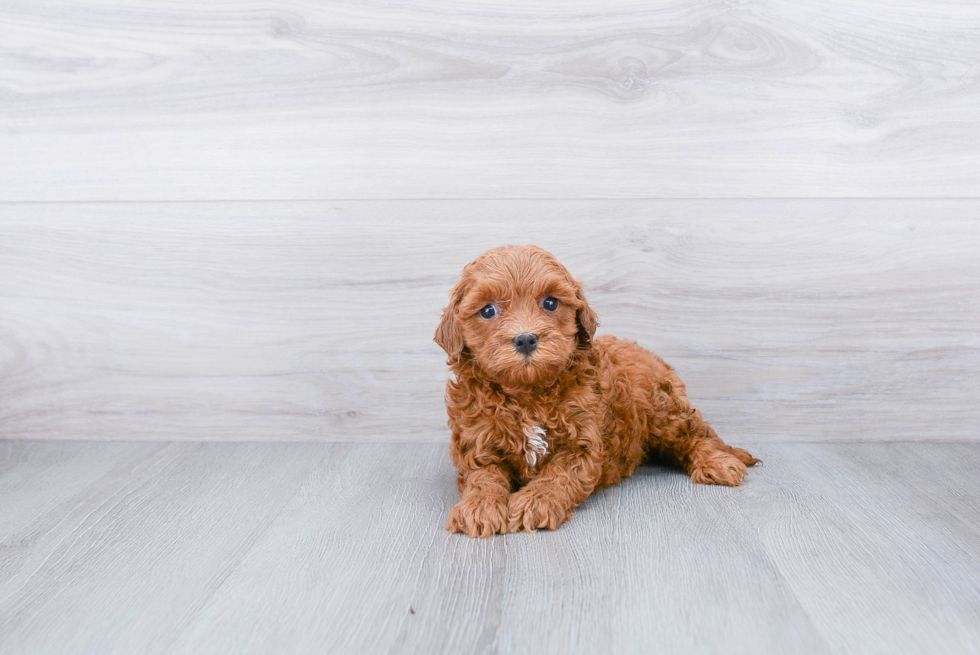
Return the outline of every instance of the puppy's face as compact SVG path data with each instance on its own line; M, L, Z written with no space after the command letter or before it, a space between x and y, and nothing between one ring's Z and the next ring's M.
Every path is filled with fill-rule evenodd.
M446 350L452 364L466 357L471 358L494 380L509 386L537 386L549 384L566 368L575 349L589 347L597 325L595 314L586 302L581 286L551 254L534 246L504 246L487 252L465 267L461 279L451 293L452 301L445 311L435 337L436 342Z

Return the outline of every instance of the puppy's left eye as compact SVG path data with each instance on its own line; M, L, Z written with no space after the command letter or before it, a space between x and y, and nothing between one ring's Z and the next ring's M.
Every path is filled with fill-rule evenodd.
M555 297L548 296L543 299L542 304L543 309L547 311L554 311L559 307L559 302Z

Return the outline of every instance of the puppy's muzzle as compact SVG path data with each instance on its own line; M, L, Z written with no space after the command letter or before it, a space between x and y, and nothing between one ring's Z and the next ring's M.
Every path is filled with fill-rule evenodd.
M526 356L531 354L537 347L538 343L538 335L527 332L520 334L513 339L513 343L516 350Z

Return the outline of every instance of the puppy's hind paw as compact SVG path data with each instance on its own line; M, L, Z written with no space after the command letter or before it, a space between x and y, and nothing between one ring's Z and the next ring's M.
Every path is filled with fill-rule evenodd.
M761 460L752 456L749 452L741 448L731 447L731 452L741 461L747 466L752 466L761 462Z
M747 474L746 464L735 455L719 452L702 459L695 465L690 468L689 473L692 483L732 486L741 486L744 478Z

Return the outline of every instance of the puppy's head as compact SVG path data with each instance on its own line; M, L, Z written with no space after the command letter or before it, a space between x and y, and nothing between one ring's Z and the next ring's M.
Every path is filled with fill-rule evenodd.
M596 314L588 305L581 286L549 252L534 246L506 246L488 251L466 266L459 281L451 292L451 303L444 311L434 339L447 352L451 365L470 357L494 380L509 386L537 386L549 384L566 368L575 349L589 348L598 324Z

